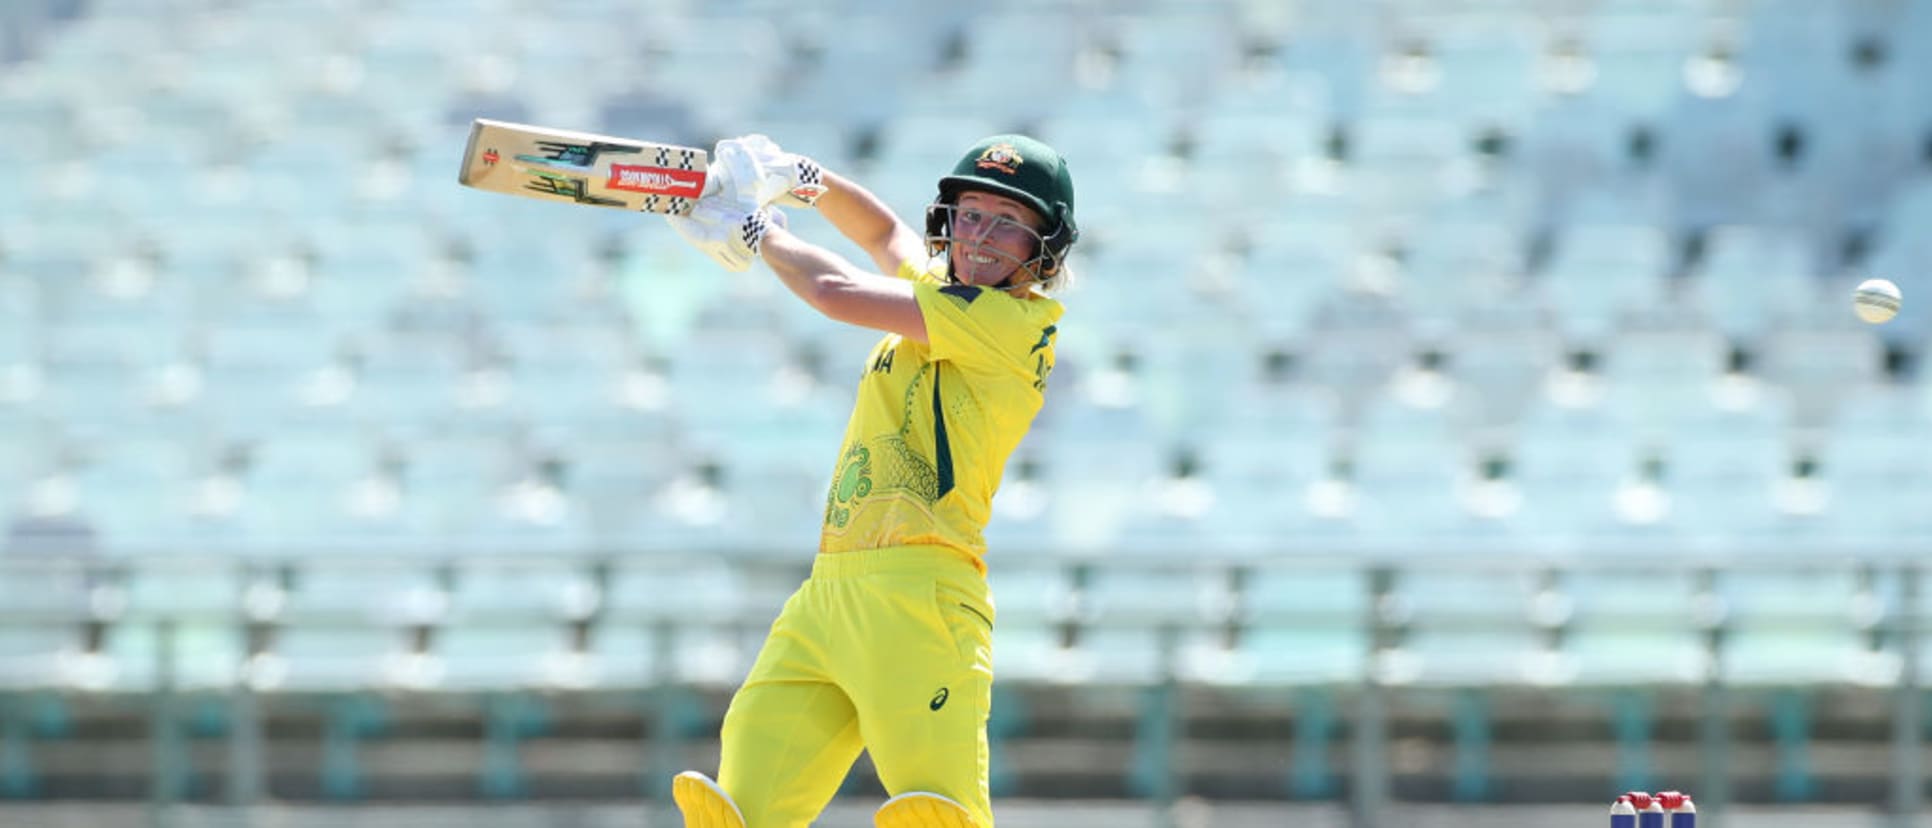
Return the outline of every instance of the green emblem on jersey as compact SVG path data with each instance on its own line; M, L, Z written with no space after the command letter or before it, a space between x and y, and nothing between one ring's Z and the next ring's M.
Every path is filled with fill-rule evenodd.
M863 446L854 445L840 462L840 469L829 491L825 517L825 522L840 528L844 528L850 519L850 504L856 499L864 497L873 490L871 454L870 450Z

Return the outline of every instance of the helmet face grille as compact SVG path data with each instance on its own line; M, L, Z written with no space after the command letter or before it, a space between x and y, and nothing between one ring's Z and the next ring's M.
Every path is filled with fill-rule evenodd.
M1035 241L1032 258L1017 262L1015 276L1008 279L1004 286L1011 288L1051 280L1059 273L1067 250L1071 244L1068 236L1068 226L1063 223L1046 235L1029 229ZM947 201L939 201L928 206L926 214L926 248L929 256L937 257L950 252L953 239L952 230L959 207ZM996 251L988 251L996 255L1007 255ZM947 272L951 279L951 267Z

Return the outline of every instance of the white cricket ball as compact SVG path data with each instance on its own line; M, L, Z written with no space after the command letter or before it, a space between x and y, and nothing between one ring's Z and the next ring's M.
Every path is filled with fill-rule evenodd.
M1858 317L1868 323L1877 324L1887 322L1898 314L1902 301L1901 292L1895 284L1886 279L1875 278L1866 280L1859 284L1854 291L1854 310Z

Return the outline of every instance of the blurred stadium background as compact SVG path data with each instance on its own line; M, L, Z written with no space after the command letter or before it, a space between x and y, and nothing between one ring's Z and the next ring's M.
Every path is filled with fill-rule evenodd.
M836 443L869 334L818 319L762 272L724 275L655 221L459 189L453 179L468 120L484 116L696 144L756 130L851 174L915 217L941 171L977 136L1017 128L1054 142L1074 165L1085 232L1047 409L1009 473L988 538L999 607L995 787L1004 825L1550 825L1599 819L1619 790L1682 788L1728 825L1915 825L1925 786L1920 567L1932 538L1932 384L1920 366L1932 287L1932 3L1925 0L1004 0L958 4L901 0L8 0L0 8L0 144L14 163L0 215L0 821L10 825L664 826L668 774L713 764L722 706L780 600L807 570ZM1903 286L1906 315L1881 329L1853 322L1848 288L1869 274ZM861 825L880 790L862 761L826 823Z

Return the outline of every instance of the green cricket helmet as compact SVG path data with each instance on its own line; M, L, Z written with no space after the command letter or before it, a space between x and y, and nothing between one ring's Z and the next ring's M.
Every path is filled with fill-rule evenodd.
M1032 208L1044 218L1047 225L1039 231L1040 243L1032 260L1022 263L1022 268L1037 265L1040 282L1053 279L1060 271L1068 250L1079 236L1074 217L1074 191L1068 165L1058 152L1039 140L1019 134L1001 134L982 139L966 152L950 173L939 180L939 197L927 210L927 246L929 254L937 256L948 249L951 240L952 210L962 192L979 191L1011 198Z

